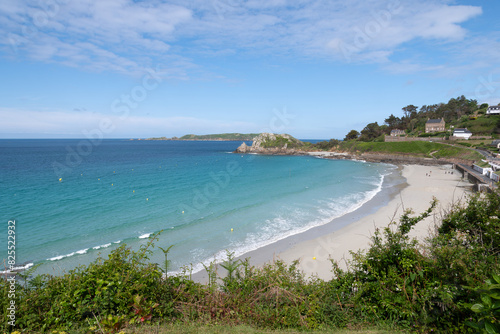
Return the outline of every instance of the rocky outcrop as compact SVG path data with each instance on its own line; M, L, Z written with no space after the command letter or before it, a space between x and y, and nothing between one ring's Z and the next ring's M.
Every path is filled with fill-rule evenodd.
M297 155L306 153L299 148L304 147L304 143L297 139L287 134L282 134L262 133L254 138L251 147L243 143L236 149L235 153L256 153L260 154L283 155Z

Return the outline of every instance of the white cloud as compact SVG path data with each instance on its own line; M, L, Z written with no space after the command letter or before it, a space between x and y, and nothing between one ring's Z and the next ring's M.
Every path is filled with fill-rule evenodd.
M0 4L0 32L8 38L3 38L4 50L11 44L17 45L17 52L40 61L61 63L68 66L88 68L97 71L113 71L125 73L137 73L146 67L159 62L170 64L183 78L194 65L184 54L200 55L241 52L315 58L331 58L342 61L386 63L408 43L417 40L430 40L443 45L467 39L468 33L461 24L482 13L481 7L452 5L447 0L392 0L388 1L364 0L297 0L292 2L283 0L252 0L243 2L234 0L170 0L168 4L154 1L111 0L107 1L87 0L78 1L54 0L55 6L46 8L36 0L17 0L19 1Z

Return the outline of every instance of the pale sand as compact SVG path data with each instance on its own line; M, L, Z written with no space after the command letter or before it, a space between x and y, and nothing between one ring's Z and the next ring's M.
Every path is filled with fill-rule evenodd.
M456 170L452 170L450 166L431 166L407 165L402 168L402 175L407 181L407 186L386 205L380 208L376 212L363 217L357 221L350 224L333 233L329 233L315 239L298 243L288 249L277 254L277 257L288 263L299 259L299 268L305 272L307 276L316 275L320 278L327 280L333 277L331 270L332 266L329 258L337 261L341 268L346 269L347 263L351 258L350 251L366 250L370 244L370 239L376 228L385 228L393 218L397 221L405 209L411 208L416 214L420 214L429 207L434 196L439 202L432 215L416 225L409 235L423 241L435 227L436 223L440 221L441 214L454 203L464 201L469 188L469 183L461 180L461 175Z

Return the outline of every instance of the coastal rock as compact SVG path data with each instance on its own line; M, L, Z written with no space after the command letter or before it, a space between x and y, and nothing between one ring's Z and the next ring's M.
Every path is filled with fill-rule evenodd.
M235 152L238 153L248 153L249 147L246 143L243 142L236 150Z
M292 155L305 154L301 149L304 145L304 143L297 139L287 134L262 133L254 138L251 147L243 143L236 149L235 153L253 153L275 155Z

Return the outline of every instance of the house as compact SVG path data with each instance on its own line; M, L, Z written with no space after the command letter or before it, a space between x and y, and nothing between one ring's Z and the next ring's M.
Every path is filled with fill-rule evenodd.
M426 122L425 127L425 131L426 133L439 132L444 132L445 130L445 122L443 118L439 119L430 119Z
M500 164L496 162L492 161L482 160L473 165L473 169L484 175L492 180L496 182L500 182Z
M498 106L489 106L486 112L487 115L499 115L500 113L500 105L496 105Z
M404 130L397 129L393 129L392 131L391 129L390 136L397 137L403 135L405 135L406 134Z
M482 160L474 164L473 165L473 169L482 174L483 175L488 175L493 172L494 172L493 168L490 165L486 160Z
M500 140L493 140L491 144L491 146L493 146L497 148L500 148Z
M493 181L498 182L500 181L500 171L495 171L497 172L491 172L489 176Z
M468 140L472 135L472 133L466 128L456 128L453 133L453 136L457 138L460 138Z

